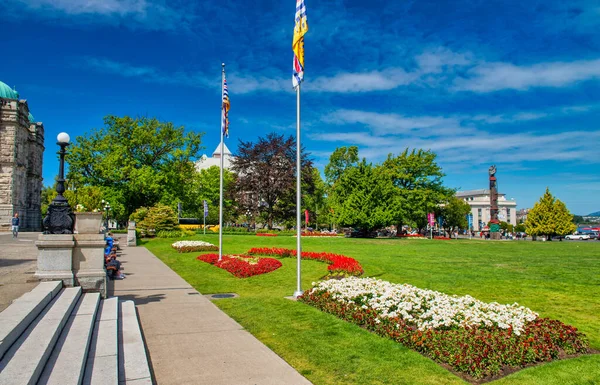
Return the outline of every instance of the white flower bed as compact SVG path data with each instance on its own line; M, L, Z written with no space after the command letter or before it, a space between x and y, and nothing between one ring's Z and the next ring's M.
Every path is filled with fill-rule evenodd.
M520 335L526 322L534 320L539 316L534 312L516 303L511 305L503 305L496 303L484 303L470 296L451 296L435 291L422 289L406 284L402 285L372 278L362 278L351 277L338 280L328 280L313 284L312 293L324 291L329 292L334 300L345 303L358 305L365 309L370 308L374 309L378 314L379 319L385 318L400 317L410 324L414 325L420 330L459 326L460 327L480 325L491 326L507 329L512 326L514 334Z
M178 241L174 243L173 242L172 247L176 249L180 252L203 251L218 250L218 247L210 243L202 241Z

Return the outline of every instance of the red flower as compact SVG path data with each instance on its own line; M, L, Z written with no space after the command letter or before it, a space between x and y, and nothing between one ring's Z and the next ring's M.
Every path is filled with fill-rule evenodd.
M239 278L244 278L256 275L264 274L275 270L282 266L281 262L272 258L259 258L245 255L233 256L223 255L221 261L218 261L219 255L217 254L205 254L197 257L197 259L211 264L228 271L235 276ZM258 259L257 263L249 263L252 261Z
M329 273L345 273L356 276L362 275L364 271L359 262L350 257L324 252L301 252L301 259L311 259L321 261L329 264L328 269ZM280 248L253 248L247 252L251 255L276 255L280 257L292 257L296 256L296 250Z

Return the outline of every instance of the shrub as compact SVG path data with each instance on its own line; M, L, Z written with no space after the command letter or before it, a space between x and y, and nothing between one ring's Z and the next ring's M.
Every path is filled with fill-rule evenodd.
M159 203L148 210L143 220L138 225L141 231L147 235L154 235L161 231L174 231L178 223L175 211L170 207Z

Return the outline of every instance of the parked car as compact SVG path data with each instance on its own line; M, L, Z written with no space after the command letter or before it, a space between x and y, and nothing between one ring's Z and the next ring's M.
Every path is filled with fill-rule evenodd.
M588 234L590 238L588 239L592 240L596 240L599 239L599 235L598 232L593 231L588 233L586 234Z
M570 240L589 240L590 238L591 237L587 234L577 233L573 234L572 234L565 236L565 239Z

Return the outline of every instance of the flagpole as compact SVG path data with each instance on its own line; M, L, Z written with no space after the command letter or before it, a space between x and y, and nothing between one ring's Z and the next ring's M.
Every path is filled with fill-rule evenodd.
M297 138L296 165L296 182L297 192L296 196L297 214L296 222L297 232L297 288L294 293L294 297L297 298L303 294L301 287L301 140L300 117L300 82L296 88L297 110L297 126L296 130Z
M223 218L223 179L224 139L224 129L221 125L220 134L220 193L219 216L219 256L218 261L222 261L222 240ZM222 63L222 90L221 94L222 96L224 91L225 67L225 63ZM224 115L223 106L223 101L220 102L222 103L221 110L221 124L223 124Z

